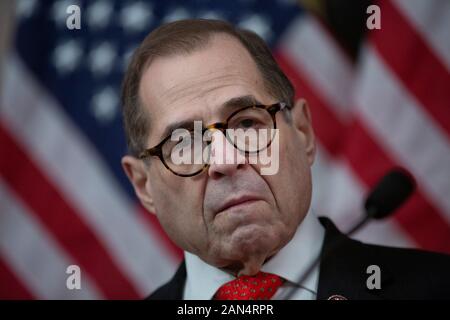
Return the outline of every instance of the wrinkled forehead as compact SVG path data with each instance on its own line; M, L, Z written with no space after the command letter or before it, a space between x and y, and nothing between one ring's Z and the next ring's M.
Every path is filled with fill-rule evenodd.
M260 101L267 98L261 74L250 54L239 41L227 35L217 35L212 37L207 46L188 54L182 54L166 57L162 57L155 59L143 74L140 85L140 95L143 105L150 114L151 122L150 134L161 132L170 121L178 121L184 117L211 117L222 110L216 109L228 100L239 96L252 95Z

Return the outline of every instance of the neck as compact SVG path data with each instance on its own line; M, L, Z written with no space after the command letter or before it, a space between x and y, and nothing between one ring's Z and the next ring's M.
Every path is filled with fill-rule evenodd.
M271 260L274 255L271 256L265 259L256 272L254 267L253 272L249 272L252 274L249 274L245 268L245 264L242 262L235 262L221 268L220 269L234 276L235 277L237 277L241 275L254 275L259 272L262 266L266 263Z

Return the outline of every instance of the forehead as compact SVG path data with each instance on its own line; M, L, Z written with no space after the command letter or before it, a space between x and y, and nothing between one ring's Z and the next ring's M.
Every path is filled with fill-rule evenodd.
M187 55L177 55L155 59L143 74L140 85L140 96L144 106L150 114L151 120L151 132L161 132L171 121L178 121L188 117L196 117L209 118L216 114L217 107L229 99L239 96L252 95L261 101L267 100L261 75L248 51L241 45L239 41L227 35L214 35L206 46Z

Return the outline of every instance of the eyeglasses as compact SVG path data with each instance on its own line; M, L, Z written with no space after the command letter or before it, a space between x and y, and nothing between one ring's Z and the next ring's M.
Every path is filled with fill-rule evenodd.
M263 130L274 133L276 128L276 113L288 107L284 101L269 105L253 105L242 108L234 112L227 118L225 122L218 122L202 128L202 136L208 131L219 130L236 149L246 154L255 154L269 147L275 134L271 134L263 143L257 143L255 139L250 139L246 133L251 129L256 131ZM167 169L177 176L188 177L194 176L204 171L209 165L209 161L194 161L180 163L173 161L172 155L176 152L180 152L180 148L187 148L190 152L191 156L198 159L199 155L203 160L203 151L206 149L208 160L210 158L211 148L211 139L202 139L202 148L195 148L194 143L190 143L195 140L194 130L186 130L186 135L177 135L179 139L171 139L173 133L166 137L160 143L153 147L145 150L139 155L139 159L145 159L151 156L158 157Z

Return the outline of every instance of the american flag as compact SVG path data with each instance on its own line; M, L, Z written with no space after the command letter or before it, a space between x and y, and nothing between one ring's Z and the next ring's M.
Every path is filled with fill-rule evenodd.
M23 0L15 2L12 9L11 46L2 56L0 105L0 298L39 299L142 299L171 277L182 257L182 252L165 235L155 218L139 205L121 168L120 159L126 152L120 112L120 83L132 52L148 32L162 23L185 18L218 18L255 31L268 42L281 66L295 85L298 97L304 97L309 101L319 147L318 156L313 168L314 183L313 206L316 215L329 215L344 231L359 217L366 192L391 166L400 165L411 171L418 181L418 190L392 219L372 224L358 234L357 238L373 243L419 248L450 253L450 2L445 0L384 0L376 3L381 10L381 29L366 30L357 51L352 51L335 30L323 7L334 1L303 1L308 11L299 2L286 0L260 1L253 0L219 1L196 0L180 1L95 0L89 1L66 0L52 1ZM81 269L81 290L68 290L66 268L75 264ZM81 10L81 29L69 30L66 25L68 6L76 4Z

